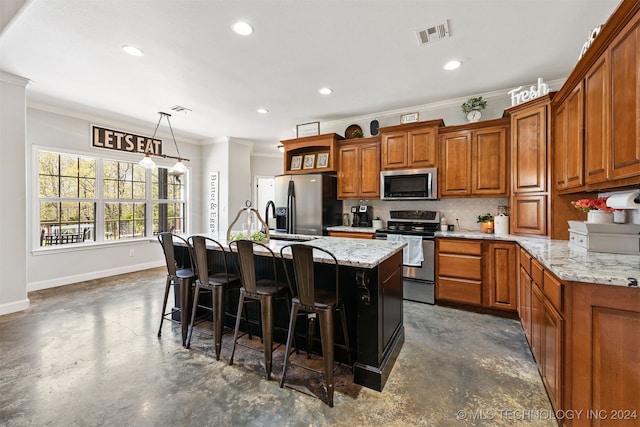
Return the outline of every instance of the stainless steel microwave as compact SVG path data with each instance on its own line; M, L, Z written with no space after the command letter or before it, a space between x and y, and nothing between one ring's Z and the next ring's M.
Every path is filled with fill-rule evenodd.
M425 168L422 169L382 171L380 174L380 187L381 200L435 200L438 198L437 181L437 168Z

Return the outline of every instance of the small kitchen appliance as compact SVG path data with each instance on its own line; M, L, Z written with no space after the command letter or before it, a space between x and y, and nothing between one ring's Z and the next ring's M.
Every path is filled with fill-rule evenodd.
M353 227L372 227L373 211L373 207L366 205L360 205L358 206L352 206L351 211L353 215L353 219L352 224Z

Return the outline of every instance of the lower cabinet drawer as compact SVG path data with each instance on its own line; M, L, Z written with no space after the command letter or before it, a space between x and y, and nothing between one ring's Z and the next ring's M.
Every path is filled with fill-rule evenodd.
M480 256L459 255L455 254L439 253L437 259L437 272L438 276L442 276L476 280L480 281L482 278L482 260Z
M544 273L543 288L543 292L548 299L555 308L561 313L563 312L563 294L562 296L563 289L562 285L560 281L545 270Z
M436 286L437 294L437 298L440 299L464 303L478 305L482 304L481 290L482 286L482 282L473 280L456 279L439 276Z

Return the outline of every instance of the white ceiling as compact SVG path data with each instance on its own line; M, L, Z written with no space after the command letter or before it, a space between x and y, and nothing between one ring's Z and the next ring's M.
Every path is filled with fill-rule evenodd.
M194 110L187 115L175 113L171 120L176 134L201 140L227 136L256 142L254 151L271 152L280 139L295 138L295 125L312 121L325 122L393 110L529 84L541 77L548 81L566 77L575 65L582 46L592 28L606 21L620 0L284 0L280 1L209 0L29 0L0 35L0 70L29 78L35 83L28 88L28 102L149 125L150 133L158 119L157 113L178 104ZM419 46L414 30L436 25L447 19L452 37L427 46ZM231 25L242 18L255 28L254 35L243 37L231 32ZM119 48L125 44L136 45L146 53L143 57L128 56ZM450 73L441 69L445 62L454 58L461 60L464 66ZM327 85L335 90L331 96L318 95L318 89ZM263 106L271 113L262 116L255 111Z

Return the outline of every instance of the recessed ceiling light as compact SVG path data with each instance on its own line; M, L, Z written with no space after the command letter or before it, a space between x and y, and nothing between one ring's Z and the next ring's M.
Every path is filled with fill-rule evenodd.
M134 46L128 45L122 45L121 47L124 51L130 55L135 56L143 56L144 52L140 49Z
M247 23L242 21L239 21L233 25L233 31L240 35L249 35L253 33L253 27Z
M319 89L319 93L323 95L328 95L332 93L334 91L330 88L325 88L327 87Z
M257 109L257 112L261 114L266 114L270 111L269 110L264 108L261 108Z
M451 71L449 70L454 70L460 67L462 64L460 61L456 60L452 60L445 64L443 68L446 70Z

